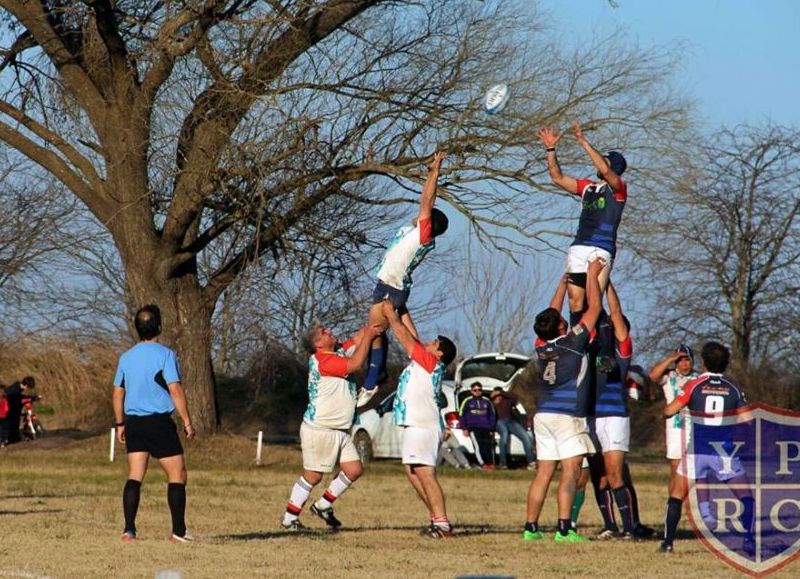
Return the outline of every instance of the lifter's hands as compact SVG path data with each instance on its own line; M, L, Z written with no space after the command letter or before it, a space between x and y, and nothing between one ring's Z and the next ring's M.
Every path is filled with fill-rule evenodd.
M390 322L399 320L399 317L391 301L385 298L382 302L382 312L384 315Z
M597 258L589 263L587 269L587 275L591 275L596 277L599 276L600 272L605 268L607 264L605 260L601 258Z

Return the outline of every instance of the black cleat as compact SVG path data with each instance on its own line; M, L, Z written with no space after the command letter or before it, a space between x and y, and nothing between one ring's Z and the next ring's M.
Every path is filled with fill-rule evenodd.
M634 529L632 534L634 539L640 540L643 539L649 539L655 534L655 530L642 524L638 524Z
M672 543L662 542L659 549L662 553L672 554L674 552Z
M318 508L315 503L311 505L310 511L324 521L331 529L336 530L343 524L336 518L332 507L326 509Z

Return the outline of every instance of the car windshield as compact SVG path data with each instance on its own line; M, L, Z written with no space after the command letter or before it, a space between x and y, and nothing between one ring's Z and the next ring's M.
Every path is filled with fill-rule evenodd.
M528 362L526 359L508 358L500 359L492 357L493 358L478 358L466 361L461 368L461 380L476 378L492 378L504 382L509 381L517 370L526 366Z

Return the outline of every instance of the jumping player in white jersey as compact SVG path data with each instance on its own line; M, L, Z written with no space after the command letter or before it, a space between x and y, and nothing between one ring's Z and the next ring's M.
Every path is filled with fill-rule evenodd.
M373 304L369 313L369 324L379 324L384 328L388 328L388 322L382 311L381 303L386 299L390 300L402 322L415 338L417 333L406 305L413 282L412 273L425 257L435 246L435 238L446 231L449 223L445 213L434 208L437 184L441 165L445 157L445 152L436 152L428 168L428 174L420 199L419 213L409 226L404 226L397 231L389 244L377 271L377 283L373 293ZM385 377L387 346L385 335L372 340L368 372L363 386L366 393L372 392ZM360 399L359 405L365 403L366 399Z
M420 342L402 322L391 301L383 301L383 311L395 336L411 359L400 377L393 409L393 423L403 428L402 460L408 479L428 510L430 517L430 526L423 531L424 535L433 538L448 538L452 536L452 529L446 513L445 497L436 475L437 458L444 428L439 402L442 395L441 383L445 368L456 357L456 347L450 339L442 336L425 343Z
M299 520L300 513L312 490L323 479L323 473L331 473L338 462L341 470L320 499L312 505L311 511L335 531L342 524L334 515L332 503L363 473L363 467L350 435L356 408L357 388L350 375L361 368L366 360L372 338L381 334L382 328L376 325L363 327L352 339L340 344L330 328L317 324L309 330L304 338L304 345L310 353L308 386L309 401L300 430L301 445L303 457L303 474L293 486L282 523L286 530L297 532L305 529Z

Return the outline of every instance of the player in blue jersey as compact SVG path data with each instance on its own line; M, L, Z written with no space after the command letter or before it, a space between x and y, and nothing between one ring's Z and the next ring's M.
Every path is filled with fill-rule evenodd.
M702 448L695 450L695 454L687 456L684 448L684 460L678 470L681 483L671 490L666 509L666 522L661 551L671 553L681 514L682 504L688 492L688 479L696 480L705 478L711 473L717 480L731 484L731 490L740 500L743 506L741 522L745 533L745 548L752 548L752 528L754 517L754 501L747 487L746 475L734 448L728 463L716 452ZM747 404L744 393L739 386L723 375L729 363L730 353L726 347L716 342L710 341L703 346L701 354L705 371L685 386L681 394L665 406L663 414L667 418L677 415L684 407L694 413L700 413L707 417L705 424L709 426L713 425L712 420L718 419L721 425L723 413L734 411ZM691 421L684 426L685 435L691 437Z
M185 525L186 489L187 475L181 443L171 414L177 411L183 423L183 430L189 440L196 435L192 426L175 353L157 342L161 331L161 317L159 308L154 305L145 305L136 314L133 322L141 342L121 355L114 379L113 404L118 442L126 445L128 464L128 477L123 492L123 505L125 524L122 540L128 542L137 540L136 522L142 482L147 471L150 455L156 458L167 476L168 486L167 498L172 520L171 542L181 543L193 540Z
M597 340L610 342L600 344L598 355L591 357L600 363L602 359L605 352L614 361L605 369L602 364L595 364L595 397L590 425L595 443L602 455L593 461L593 480L597 499L604 521L604 528L597 538L610 538L616 535L617 530L613 515L613 502L616 502L623 525L623 538L643 538L651 535L653 531L639 522L636 495L625 461L630 441L630 419L627 402L628 397L626 379L633 351L629 323L623 314L621 303L613 284L609 283L607 294L609 310L608 320L610 332L598 331Z
M606 264L603 260L597 259L589 264L587 272L587 294L589 305L580 322L570 329L559 309L566 291L564 279L559 285L549 307L538 314L535 321L537 363L541 386L534 423L534 434L538 460L537 473L529 488L527 507L527 519L523 534L525 541L545 538L537 523L555 468L561 463L561 475L558 488L558 529L554 537L557 542L585 542L585 538L572 529L571 512L584 455L595 452L588 434L587 420L588 392L587 382L588 372L587 345L601 309L601 301L598 277Z
M617 151L610 151L604 156L593 147L583 133L577 121L573 127L578 144L585 150L596 170L599 181L587 179L578 179L562 174L556 155L556 146L562 136L552 127L544 127L538 133L538 137L546 147L548 168L553 183L569 193L580 195L582 206L577 233L568 252L567 271L571 277L568 288L571 324L577 322L585 306L585 285L587 266L590 260L600 257L608 264L600 279L601 292L605 289L615 257L617 233L627 198L627 185L621 177L627 166L624 156Z
M373 294L373 304L369 313L369 325L378 324L388 329L388 322L382 311L381 301L388 298L395 308L402 322L416 338L417 333L406 305L413 282L412 273L425 257L435 246L435 238L446 231L449 223L445 214L434 207L439 173L445 156L445 152L436 152L428 168L428 174L420 199L419 213L409 226L402 227L394 235L378 267L377 281ZM388 346L385 335L373 340L370 354L368 372L363 386L366 394L372 392L361 399L359 405L363 404L372 395L377 384L385 378L385 369Z

